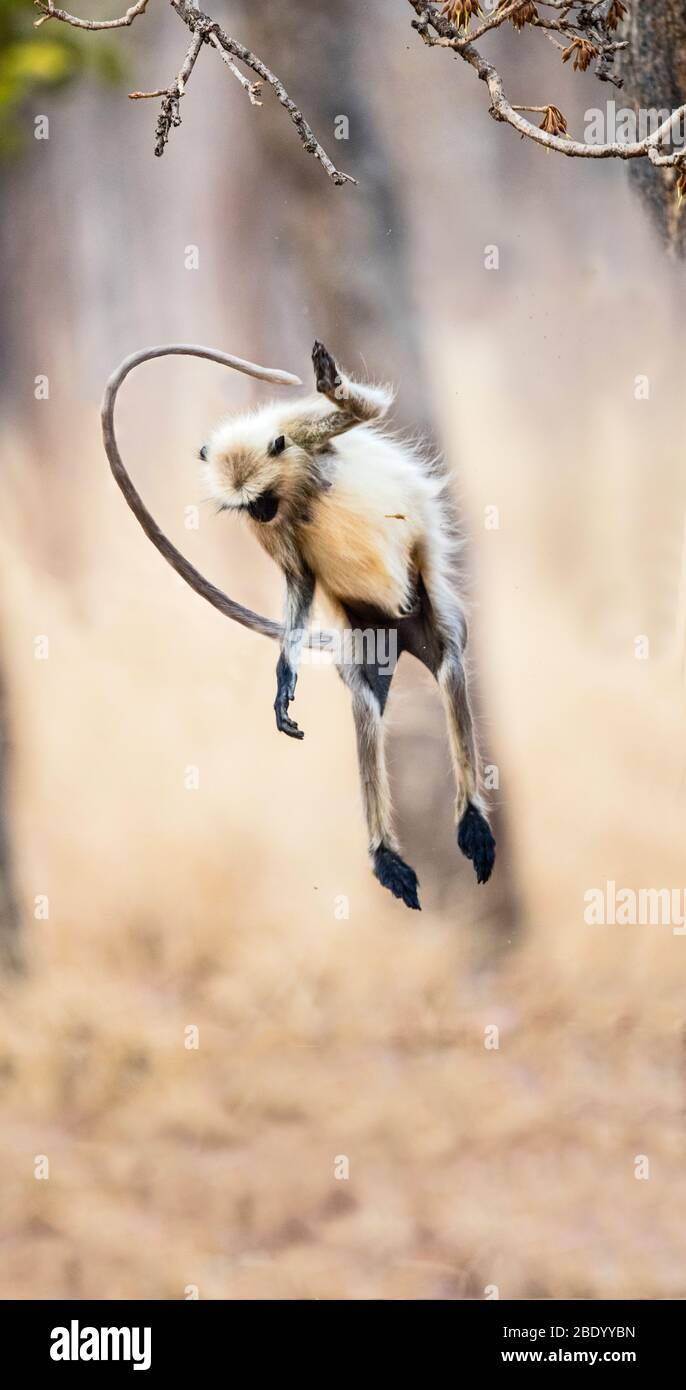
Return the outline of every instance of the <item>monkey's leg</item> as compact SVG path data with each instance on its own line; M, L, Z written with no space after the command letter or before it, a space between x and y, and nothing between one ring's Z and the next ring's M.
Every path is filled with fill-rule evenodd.
M369 850L373 871L379 882L411 909L420 910L417 874L403 861L398 852L399 847L392 825L391 802L384 748L383 709L384 696L373 690L360 666L339 667L339 673L351 692L356 735L361 787L369 837Z
M308 572L299 575L288 573L286 577L286 598L284 618L284 635L276 669L277 681L277 692L274 705L277 729L292 738L303 739L304 733L288 715L289 703L294 700L299 661L314 592L314 577Z
M462 853L473 862L478 882L483 884L490 877L495 859L495 841L487 819L487 810L480 783L480 762L468 690L463 654L467 639L467 626L464 613L441 567L423 563L419 580L420 610L418 615L405 620L402 625L405 645L434 675L438 683L445 712L457 791L456 804L457 842Z
M445 710L452 758L457 788L456 806L457 842L462 853L473 862L478 883L485 883L490 877L495 861L495 840L486 817L486 807L480 788L478 752L463 660L460 650L453 643L446 645L441 663L436 674Z

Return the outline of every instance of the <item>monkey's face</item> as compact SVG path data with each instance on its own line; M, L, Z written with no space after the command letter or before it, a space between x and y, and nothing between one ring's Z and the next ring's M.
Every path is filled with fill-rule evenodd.
M255 520L264 524L273 522L291 493L296 469L296 457L301 451L283 434L269 428L269 420L265 418L257 415L230 422L219 427L199 452L204 465L204 478L211 496L217 500L223 509L246 512Z

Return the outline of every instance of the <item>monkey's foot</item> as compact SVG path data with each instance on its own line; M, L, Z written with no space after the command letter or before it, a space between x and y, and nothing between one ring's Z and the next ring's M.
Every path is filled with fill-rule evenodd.
M331 395L341 386L342 380L334 359L322 343L316 340L312 352L312 359L314 368L316 389L322 394Z
M402 860L398 854L382 845L373 854L373 872L378 881L396 897L402 900L408 908L421 911L418 896L418 880L415 871Z
M490 877L495 861L495 840L489 825L482 813L470 802L467 806L458 826L457 835L458 847L465 856L473 862L478 883L486 883Z

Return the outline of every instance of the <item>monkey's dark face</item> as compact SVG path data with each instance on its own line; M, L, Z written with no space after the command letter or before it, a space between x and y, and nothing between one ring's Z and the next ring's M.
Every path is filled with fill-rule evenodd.
M274 490L268 489L248 504L245 508L253 520L262 523L268 523L274 520L278 511L280 500Z
M267 488L245 507L252 519L260 523L268 523L274 520L279 509L280 499L273 488ZM269 446L268 452L269 458L276 458L283 454L287 446L285 437L283 434L276 437Z

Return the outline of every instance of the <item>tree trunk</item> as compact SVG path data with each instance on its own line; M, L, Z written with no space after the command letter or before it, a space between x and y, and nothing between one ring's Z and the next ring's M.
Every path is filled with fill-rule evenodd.
M358 185L334 186L296 141L291 123L268 91L250 129L259 179L249 192L259 199L259 209L252 208L252 235L262 237L260 260L263 270L255 287L255 318L264 337L253 349L263 361L276 326L277 340L290 345L282 360L298 363L305 336L321 338L352 373L392 382L399 389L393 419L431 443L435 440L434 404L424 365L414 287L409 225L404 190L410 176L410 156L387 113L407 99L406 79L391 58L379 67L378 52L393 54L397 43L397 0L349 0L344 21L338 9L319 0L289 0L288 5L245 5L235 31L275 69L339 169L358 178ZM393 734L399 832L433 863L434 883L453 901L465 879L448 816L441 839L436 838L432 801L417 809L412 768L422 763L429 795L441 806L445 731L437 700L432 713L437 737L431 741L426 717L419 738L403 726ZM417 674L408 672L409 689L422 689Z
M319 0L289 0L288 5L245 6L237 30L277 71L339 168L359 179L359 185L334 186L300 146L287 115L266 90L263 109L255 113L254 127L262 200L259 222L265 233L265 284L272 320L300 299L303 317L283 327L296 352L301 350L304 331L323 339L352 373L393 380L400 389L398 407L401 419L424 430L429 423L408 262L407 228L401 191L403 173L398 156L385 138L380 115L384 92L375 68L369 68L365 43L369 30L366 1L355 0L344 22L335 7L322 6ZM377 2L377 23L383 26L393 9ZM263 325L269 334L269 315Z
M5 704L5 692L2 674L0 669L0 965L18 965L19 955L18 929L19 918L14 888L8 807L9 750Z
M623 72L626 97L636 112L672 110L686 102L686 0L659 0L659 3L632 3L628 36L630 46L623 55ZM631 161L630 175L669 251L674 255L683 255L686 248L686 216L678 204L674 189L675 171L655 169L646 159Z

